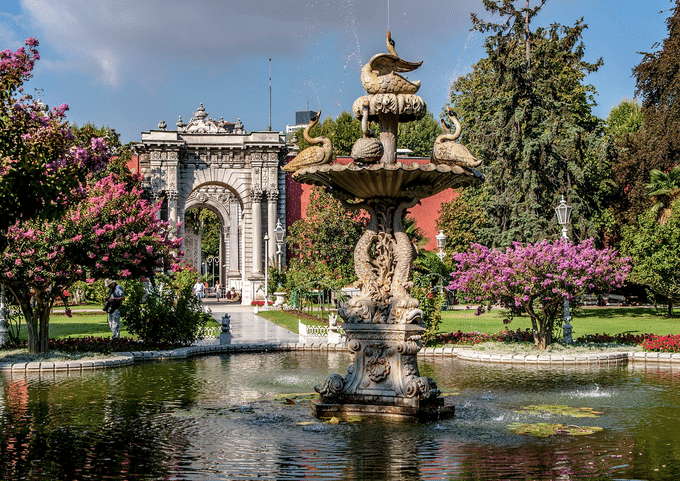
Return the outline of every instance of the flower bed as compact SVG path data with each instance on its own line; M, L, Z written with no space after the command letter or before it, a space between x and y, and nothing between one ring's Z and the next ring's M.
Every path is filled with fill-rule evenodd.
M254 300L252 301L251 302L251 306L263 307L265 305L265 301L263 300ZM267 305L270 306L274 305L273 304L273 301L267 301Z
M680 352L680 335L659 336L647 333L637 335L626 333L613 335L596 333L592 335L581 336L575 340L574 345L603 344L612 344L636 346L641 345L648 351L671 352ZM486 342L501 342L508 343L529 342L533 343L533 335L530 329L522 330L518 329L514 331L505 329L495 334L487 334L476 332L466 333L459 331L437 335L430 345L447 345L451 344L464 345L475 345Z
M650 351L665 352L673 352L675 353L680 352L680 335L669 335L663 336L652 335L642 342L642 344L645 349Z

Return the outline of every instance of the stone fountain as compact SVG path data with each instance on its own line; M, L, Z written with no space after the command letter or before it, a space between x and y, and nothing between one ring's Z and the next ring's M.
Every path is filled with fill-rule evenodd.
M421 347L421 335L426 329L418 300L411 296L412 283L409 279L415 253L413 246L404 229L403 220L407 210L423 199L450 188L467 186L484 181L483 175L455 157L424 164L404 164L397 162L396 153L398 123L419 120L426 114L426 103L416 94L421 82L411 82L398 73L416 70L423 62L408 62L398 58L389 31L386 43L389 53L376 54L362 70L361 81L368 95L358 98L353 104L353 114L362 120L364 138L358 140L353 149L353 162L348 164L330 163L329 157L320 153L315 164L297 162L293 176L296 181L322 186L350 210L366 210L370 217L368 227L358 242L354 252L355 268L361 293L340 306L339 311L352 360L345 377L335 373L316 389L321 398L311 406L316 417L338 417L374 415L426 419L437 419L453 415L455 406L446 405L434 380L419 375L417 355ZM380 123L380 140L373 138L368 126L372 120ZM312 146L306 155L300 154L300 160L311 158Z

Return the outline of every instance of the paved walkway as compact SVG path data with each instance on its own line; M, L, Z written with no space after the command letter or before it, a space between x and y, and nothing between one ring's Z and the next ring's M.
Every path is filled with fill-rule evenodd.
M204 306L211 309L214 318L219 322L224 314L227 313L231 316L231 323L232 343L236 344L247 343L295 343L299 342L299 338L298 334L287 330L254 314L254 310L252 306L245 306L232 304L224 302L217 302L213 299L205 299Z

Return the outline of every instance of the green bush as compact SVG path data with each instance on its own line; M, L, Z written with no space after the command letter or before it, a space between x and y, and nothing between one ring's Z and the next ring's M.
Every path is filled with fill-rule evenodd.
M423 345L427 345L429 341L435 338L439 331L439 327L442 319L441 312L443 301L443 297L431 283L433 277L425 275L416 275L411 295L420 302L419 308L423 311L423 320L426 326L426 330L422 337Z
M200 331L213 317L203 311L200 301L193 295L191 286L184 282L181 287L173 286L172 279L164 275L156 277L146 288L140 281L127 282L126 298L121 309L121 315L122 321L130 333L136 335L145 342L153 344L168 343L174 345L188 345L199 339Z

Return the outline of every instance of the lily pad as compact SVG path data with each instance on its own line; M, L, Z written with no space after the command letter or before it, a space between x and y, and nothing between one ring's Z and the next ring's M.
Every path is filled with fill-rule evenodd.
M544 413L582 418L594 418L604 413L603 412L594 410L593 408L585 407L576 408L564 405L529 405L521 408L521 410L515 412L520 413L530 412L537 413Z
M603 430L603 428L599 427L569 425L544 423L513 423L506 426L512 431L517 434L524 435L528 435L543 438L553 435L569 435L571 436L592 434Z
M293 405L305 402L308 402L314 399L318 398L318 394L314 393L298 393L296 394L283 394L275 396L274 401L283 404L289 405Z

